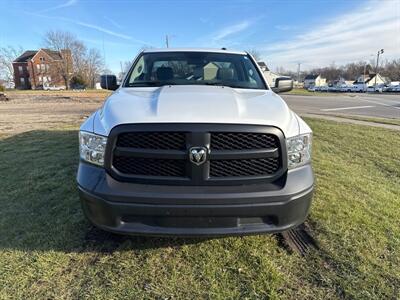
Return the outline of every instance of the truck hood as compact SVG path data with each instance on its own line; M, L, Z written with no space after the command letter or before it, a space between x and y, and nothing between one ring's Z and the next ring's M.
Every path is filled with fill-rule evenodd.
M299 134L299 126L296 116L279 96L269 90L261 90L239 89L218 86L172 85L172 86L137 88L120 88L111 95L93 118L93 129L95 133L107 136L112 128L121 124L144 123L213 123L236 124L253 124L274 126L280 128L287 137Z

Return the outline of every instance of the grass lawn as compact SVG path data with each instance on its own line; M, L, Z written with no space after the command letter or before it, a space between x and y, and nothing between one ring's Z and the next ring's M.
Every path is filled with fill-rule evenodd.
M337 94L336 93L322 92L317 92L319 91L313 92L306 90L308 89L299 88L295 88L288 92L283 94L293 95L310 96L337 96Z
M400 119L383 118L373 117L364 116L358 115L352 115L343 114L339 115L334 115L335 117L339 117L343 118L350 119L365 121L376 123L386 124L391 125L399 125L400 127Z
M313 158L317 187L308 225L319 246L319 250L313 250L304 257L288 252L279 246L277 238L273 235L201 240L195 239L130 238L111 235L93 228L84 218L81 211L75 181L77 158L77 128L63 127L49 131L34 131L12 136L0 136L0 299L189 299L205 298L210 299L325 299L398 299L400 295L400 136L397 131L331 122L322 120L307 119L314 131Z

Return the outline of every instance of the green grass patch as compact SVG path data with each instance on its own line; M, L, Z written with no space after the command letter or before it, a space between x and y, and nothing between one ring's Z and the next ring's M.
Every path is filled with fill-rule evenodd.
M399 132L364 126L341 124L322 120L306 119L314 131L313 160L317 186L308 224L319 245L319 250L314 250L304 257L289 253L280 247L275 236L271 235L209 239L193 239L130 237L116 236L95 229L85 220L80 207L75 181L77 161L77 128L62 128L58 130L36 131L10 136L0 136L0 299L79 299L83 298L102 299L198 299L336 299L397 299L400 291L400 163L399 159L400 139Z
M295 88L297 89L293 89L290 91L283 94L293 95L308 96L333 96L337 95L335 93L321 92L312 92L302 88Z
M400 127L400 119L384 118L372 117L356 115L338 115L338 114L333 116L343 118L370 122L383 124L394 125L399 125Z

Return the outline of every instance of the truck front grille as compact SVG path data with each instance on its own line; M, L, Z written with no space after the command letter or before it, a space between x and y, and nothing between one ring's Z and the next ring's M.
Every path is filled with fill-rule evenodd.
M271 134L259 133L241 133L243 132L235 133L215 132L211 134L211 144L210 146L211 150L234 150L257 149L264 149L277 148L279 145L279 141L276 136Z
M176 150L184 150L186 146L185 141L185 134L181 132L127 132L119 135L117 142L117 146L122 147L136 148L145 149L153 149Z
M130 175L149 176L158 176L181 177L185 177L185 164L183 160L166 160L146 158L137 158L122 156L114 156L113 165L117 169L122 173Z
M276 128L264 126L207 124L140 124L136 125L121 125L116 127L111 131L106 151L105 167L110 174L118 180L153 184L202 185L222 185L243 184L261 182L272 182L282 177L286 170L286 153L285 142L282 132ZM207 152L205 161L198 165L191 161L189 151L193 147L200 147Z
M210 177L220 177L257 176L269 175L273 174L278 171L279 167L279 158L257 158L259 159L219 160L211 160L210 167Z

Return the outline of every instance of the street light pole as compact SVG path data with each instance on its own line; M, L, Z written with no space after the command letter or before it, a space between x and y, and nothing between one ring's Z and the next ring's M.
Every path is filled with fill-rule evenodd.
M378 51L377 54L377 59L375 71L375 78L374 87L376 87L376 83L377 79L378 69L379 59L380 55L384 53L384 49L382 49Z
M299 86L300 82L300 70L301 64L299 61L298 65L297 76L297 83Z
M366 69L367 63L366 61L364 65L363 80L363 89L365 93L366 91L366 84L365 86L366 79L365 81L366 75Z

